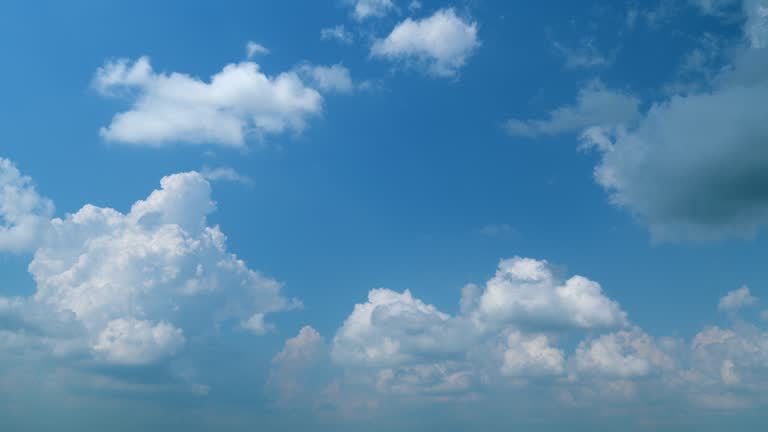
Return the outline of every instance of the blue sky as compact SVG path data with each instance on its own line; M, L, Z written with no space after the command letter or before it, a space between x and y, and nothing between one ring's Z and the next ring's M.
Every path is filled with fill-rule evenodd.
M657 2L564 2L334 0L265 2L8 2L0 7L0 31L6 67L0 69L0 117L5 135L0 150L0 417L10 430L510 430L615 430L681 430L762 429L768 379L763 226L768 220L766 128L768 5L764 0L661 0Z

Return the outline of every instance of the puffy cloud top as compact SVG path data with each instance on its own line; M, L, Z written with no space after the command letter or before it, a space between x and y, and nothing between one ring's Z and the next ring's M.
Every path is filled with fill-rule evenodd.
M564 282L559 281L546 261L516 257L501 262L495 276L487 282L485 290L479 298L478 316L493 321L508 322L525 326L547 327L558 326L585 328L622 326L627 323L626 314L617 303L604 296L599 284L581 276L574 276Z
M27 252L34 251L47 227L48 222L54 211L53 203L49 200L40 196L37 192L30 178L22 175L13 163L6 159L0 158L0 251L21 252Z
M157 146L180 142L196 144L215 144L234 147L243 146L248 137L291 130L300 131L304 126L308 117L321 113L323 99L318 91L306 85L295 72L285 72L272 77L261 72L258 63L248 62L227 65L207 82L182 73L156 73L147 57L142 57L134 62L124 59L108 62L98 70L94 79L94 87L103 95L126 97L134 101L130 110L114 115L110 125L101 129L101 135L107 140L130 144Z
M756 297L752 296L748 287L744 286L736 290L729 292L728 294L721 298L718 304L718 309L726 311L734 311L744 307L754 305L758 300Z
M456 15L454 9L441 9L431 16L420 20L407 19L396 26L387 37L376 41L371 48L371 56L414 62L424 67L433 75L444 77L454 77L465 64L467 60L480 45L477 35L477 24L473 22L468 22Z
M180 351L186 343L186 337L204 334L213 326L230 322L261 335L271 327L264 318L267 313L288 309L299 304L282 296L280 283L253 270L226 249L226 238L219 228L208 226L206 217L217 208L212 200L210 183L197 171L168 176L162 179L160 187L143 200L136 201L126 215L113 209L86 205L76 213L43 222L43 216L36 216L45 229L41 234L29 270L36 283L36 292L32 298L0 302L18 305L3 312L21 329L33 328L45 338L53 340L64 338L74 347L84 347L100 360L121 364L146 364L159 361ZM18 189L15 193L8 187L9 196L27 195L18 207L28 212L42 205L49 212L50 202L39 197L13 166L6 162L3 166L10 174L6 182ZM71 328L67 335L50 329Z

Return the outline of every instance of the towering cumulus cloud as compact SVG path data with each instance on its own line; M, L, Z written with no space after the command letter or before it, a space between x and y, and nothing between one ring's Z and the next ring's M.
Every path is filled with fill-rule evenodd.
M33 297L18 299L4 299L5 308L0 313L18 316L16 330L24 334L39 333L42 340L54 347L68 346L72 350L101 362L129 365L139 365L155 363L182 352L191 338L198 338L216 327L229 326L260 334L270 330L265 314L288 309L299 304L282 296L280 283L251 269L226 248L226 238L218 227L208 225L207 216L216 209L209 182L195 171L163 177L160 187L143 200L136 201L126 214L113 209L87 205L73 214L47 221L29 269L37 287ZM39 330L57 326L56 322L73 329L65 335L51 334ZM25 181L30 202L44 202ZM6 161L4 166L19 179L16 169ZM35 206L27 205L26 209L36 215Z

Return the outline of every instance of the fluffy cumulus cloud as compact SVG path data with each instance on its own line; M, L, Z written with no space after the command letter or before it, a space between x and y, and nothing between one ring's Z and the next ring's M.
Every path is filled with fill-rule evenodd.
M0 251L21 252L29 252L34 250L41 239L49 220L53 213L54 207L52 202L38 194L30 178L22 175L15 165L9 160L0 158Z
M424 355L432 355L437 352L462 349L455 342L456 334L451 332L451 317L436 308L417 299L407 290L401 293L386 289L375 289L370 292L366 303L355 305L354 310L334 337L333 356L336 361L343 364L386 366L407 363Z
M768 332L738 316L738 306L758 301L743 289L728 293L721 302L729 303L731 326L705 328L688 342L678 337L655 337L628 321L626 313L604 293L597 283L583 277L558 278L552 266L545 261L518 257L501 261L495 275L483 285L468 285L463 290L458 313L448 313L414 296L410 290L399 292L383 288L371 290L366 301L355 305L328 345L315 329L304 326L296 337L287 340L284 348L274 359L269 385L294 409L300 405L315 415L342 414L349 410L371 414L405 406L429 406L458 403L479 408L492 399L513 400L522 394L527 398L541 397L564 408L605 406L649 409L648 400L698 409L740 410L758 406L768 397L764 383L768 380Z
M371 56L404 62L424 69L433 75L443 77L455 77L470 57L480 45L477 34L478 28L477 23L469 21L457 15L453 9L440 9L431 16L418 20L408 18L396 26L387 37L375 41L371 49Z
M404 406L415 407L458 403L488 412L492 400L513 401L517 397L533 398L542 397L564 409L586 407L598 414L600 406L624 410L640 406L652 413L655 406L685 406L693 410L710 409L741 410L761 405L768 397L768 332L734 315L730 327L707 327L686 343L682 338L656 337L627 322L625 314L607 298L592 302L601 291L593 289L555 301L553 293L569 283L551 282L552 269L546 262L525 258L515 258L501 262L497 274L482 287L470 285L464 289L459 313L450 314L415 297L410 291L398 292L382 288L370 290L367 301L356 305L327 346L317 330L304 326L296 337L287 340L284 348L274 359L269 385L293 410L300 406L317 416L332 413L346 416L349 410L368 415L385 412L396 412ZM522 288L504 288L505 296L516 299L508 304L545 304L546 308L532 308L520 316L515 308L502 308L509 320L500 321L485 312L482 299L497 289L498 278L509 278L513 273L511 285L530 284ZM553 323L548 307L556 305L562 318ZM540 315L536 327L530 326L532 315ZM570 300L575 307L562 306ZM657 414L666 415L663 408Z
M75 352L102 362L123 365L145 365L159 362L183 351L189 340L211 333L212 329L226 326L262 334L271 327L264 317L270 313L291 308L299 304L282 296L280 283L251 269L227 249L225 236L218 227L208 225L207 216L216 209L209 182L197 171L163 177L160 187L143 200L136 201L127 213L88 204L74 214L48 220L29 268L36 285L35 295L27 298L3 299L0 303L0 322L9 322L5 330L27 337L34 335L38 342L49 346L53 353ZM35 206L26 209L36 215Z
M511 259L501 261L495 276L487 282L484 292L480 295L475 315L485 321L498 322L510 322L519 326L544 327L607 328L621 326L627 323L626 314L615 301L611 300L604 295L599 284L581 276L574 276L564 281L559 280L547 262L528 258L515 257Z
M565 281L558 279L548 262L525 258L513 258L501 261L497 274L482 287L470 285L463 289L460 312L456 314L446 313L416 297L408 290L399 292L384 288L370 290L366 302L355 305L351 313L336 332L327 350L332 365L344 371L343 376L328 380L327 384L356 389L355 398L361 393L419 399L456 400L468 398L494 381L503 382L564 377L569 367L565 352L559 345L562 337L573 332L623 328L627 323L626 315L615 302L607 298L598 284L580 276L575 276ZM291 354L308 339L319 340L313 331L304 329L297 337L288 341L284 350L275 360L284 363L288 358L308 356ZM277 376L284 367L278 364L273 371Z
M131 109L115 115L109 125L101 129L100 133L106 140L128 144L158 146L174 143L211 144L234 147L243 147L249 138L288 130L302 131L309 117L320 114L324 100L318 90L307 85L294 70L270 76L262 72L258 63L248 62L227 65L207 82L183 73L163 73L154 71L147 56L134 61L124 59L108 62L97 70L93 84L97 91L104 95L122 97L132 101ZM249 45L249 56L264 51L253 45Z

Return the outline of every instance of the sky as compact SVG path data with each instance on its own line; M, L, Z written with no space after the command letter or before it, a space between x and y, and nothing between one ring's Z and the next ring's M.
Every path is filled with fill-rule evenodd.
M10 1L0 4L0 128L0 417L0 429L12 431L404 431L617 431L763 431L768 425L768 278L764 263L768 213L768 71L768 0L538 1L402 0L90 2Z

